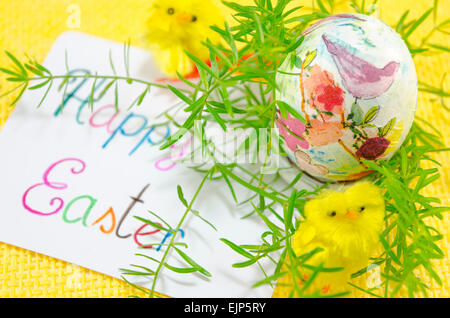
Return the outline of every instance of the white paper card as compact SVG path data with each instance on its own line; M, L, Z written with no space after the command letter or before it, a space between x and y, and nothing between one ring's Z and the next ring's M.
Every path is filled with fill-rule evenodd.
M65 51L68 55L69 69L81 77L69 83L64 104L56 81L40 108L36 108L45 90L27 91L0 133L0 203L0 241L64 260L120 279L120 268L134 269L129 264L138 264L155 270L158 264L133 254L142 253L160 260L164 252L161 243L167 244L171 238L167 234L137 220L132 216L139 216L161 223L146 210L155 211L175 228L186 209L178 198L176 185L182 186L186 199L190 202L203 176L173 160L184 151L181 144L171 151L161 151L157 148L174 128L165 125L153 127L164 120L155 116L178 101L173 95L161 89L152 89L142 104L127 111L128 107L144 88L138 83L120 83L118 89L120 112L114 117L114 88L100 99L95 100L93 113L89 108L88 101L93 81L81 78L84 73L112 74L109 57L110 53L119 74L124 74L123 57L123 45L80 33L68 32L59 37L43 64L55 74L66 74ZM197 274L180 274L163 269L156 290L174 297L271 297L271 287L250 288L254 283L265 277L257 266L239 269L233 268L231 264L245 260L218 239L223 237L239 244L249 243L256 244L265 228L258 218L240 219L247 211L238 210L224 181L208 181L194 205L204 218L213 223L217 231L190 213L181 229L177 241L189 244L189 249L180 248L211 273L211 279ZM130 48L130 73L133 77L153 81L163 76L152 63L150 53L136 48ZM151 278L126 276L132 281L147 288L151 287ZM177 267L185 266L177 254L171 252L166 262ZM98 97L107 83L99 79L94 96ZM240 199L245 199L248 193L237 187ZM138 244L156 244L151 248L139 248Z

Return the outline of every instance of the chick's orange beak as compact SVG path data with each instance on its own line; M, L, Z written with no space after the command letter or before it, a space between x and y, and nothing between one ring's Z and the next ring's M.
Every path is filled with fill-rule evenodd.
M179 21L184 22L188 22L192 21L193 18L192 15L185 13L179 13L177 17Z
M358 218L358 214L355 212L350 210L344 215L348 218L354 220Z

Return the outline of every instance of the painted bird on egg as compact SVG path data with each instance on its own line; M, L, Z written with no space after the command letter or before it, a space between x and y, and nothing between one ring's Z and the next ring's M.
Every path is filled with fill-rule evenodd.
M287 103L301 114L303 119L288 113L283 116L280 111L277 115L277 126L284 141L284 147L290 158L300 169L321 180L341 181L358 179L370 173L362 159L375 161L390 159L406 137L412 124L417 103L417 78L412 58L406 45L397 33L378 19L360 14L339 14L321 20L304 31L304 41L283 63L277 76L277 82L280 87L277 100Z

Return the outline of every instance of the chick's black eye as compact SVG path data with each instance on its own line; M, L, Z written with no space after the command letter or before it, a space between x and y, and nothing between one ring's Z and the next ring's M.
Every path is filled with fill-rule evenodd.
M332 217L336 216L336 212L334 211L332 211L328 213L328 216Z
M175 11L174 8L168 8L167 12L169 15L173 15Z
M197 21L197 17L195 16L196 15L192 16L192 22L196 22Z
M365 210L365 208L363 205L361 208L360 206L359 212L361 212Z

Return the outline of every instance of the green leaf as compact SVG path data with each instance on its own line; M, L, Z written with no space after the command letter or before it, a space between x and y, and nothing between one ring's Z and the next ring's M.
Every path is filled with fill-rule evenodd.
M254 256L239 246L232 242L224 238L219 239L226 244L236 252L247 258L252 259L254 259Z
M362 121L363 124L366 124L374 120L377 115L379 110L379 106L373 106L373 107L369 109L367 113L365 115Z
M344 267L331 267L315 266L307 264L302 264L299 266L312 270L318 270L321 272L338 272L344 270Z
M103 89L98 96L98 99L102 99L100 98L104 97L111 87L115 82L117 80L111 80ZM68 79L67 76L66 79Z
M41 64L37 63L39 62L33 61L32 62L33 66L34 66L42 72L45 73L49 75L51 75L51 72Z
M43 72L33 65L31 65L27 63L24 64L24 65L27 70L31 71L31 72L39 77L43 77L45 76Z
M147 210L147 212L148 212L157 218L164 224L165 224L168 229L170 229L171 232L174 232L173 228L163 219L155 213L150 210Z
M308 51L305 57L303 64L303 68L307 68L310 65L317 55L317 50L313 50L315 51Z
M142 269L149 273L149 275L154 275L155 273L154 271L146 267L140 265L136 265L132 264L129 266L131 266Z
M159 264L161 262L156 259L150 256L144 254L138 253L135 254L136 256L140 256L150 260L154 262Z
M273 233L275 235L279 237L282 237L283 235L281 233L282 230L267 218L253 203L252 201L251 203L254 209L264 222L269 228Z
M295 232L294 226L292 221L296 199L297 194L297 190L294 188L289 199L288 203L289 203L287 208L285 208L284 213L284 219L286 230L286 231L291 230L291 232Z
M279 272L264 279L256 283L252 286L253 288L258 287L262 285L270 284L274 281L275 281L289 273L286 271L282 271L284 272Z
M96 72L93 84L91 88L91 91L89 96L88 105L92 112L93 109L94 99L94 95L96 87L97 79L97 74Z
M227 130L227 126L226 126L225 122L213 108L208 105L208 103L205 104L205 105L207 109L213 116L216 121L221 127L225 132Z
M191 60L193 60L197 67L200 72L201 69L205 71L215 78L218 79L217 75L216 75L206 63L202 61L197 57L191 53L187 51L185 51L185 52Z
M6 54L19 69L21 73L21 75L27 76L27 72L23 65L18 60L13 54L8 51L5 51Z
M186 208L187 206L188 208L188 204L187 201L184 197L184 195L182 189L180 185L177 185L177 193L180 200Z
M301 35L296 41L296 42L289 47L288 48L286 51L286 53L289 53L297 49L302 43L304 39L304 35Z
M208 38L205 43L204 41L204 45L206 46L212 51L219 57L219 61L223 62L230 68L234 67L230 59L218 48L213 44L211 42Z
M299 171L295 178L291 181L292 182L281 191L284 192L291 188L299 181L303 174L303 172L301 171Z
M237 204L237 198L233 187L229 179L226 174L222 173L222 175L224 179L227 184L231 194L232 194L233 199Z
M359 104L355 102L355 103L352 104L350 115L350 119L357 125L358 125L362 124L363 120L363 116L364 114Z
M197 268L184 268L172 266L166 263L164 263L164 266L170 270L174 272L182 274L186 274L193 273L198 271Z
M70 79L69 75L67 74L64 78L63 80L58 86L57 90L59 91L64 87L65 89L64 90L65 92Z
M195 90L204 92L205 90L198 85L190 81L184 77L177 71L176 73L178 78L183 82L189 86L195 89Z
M22 78L18 77L10 77L6 78L7 81L14 82L22 82L26 81Z
M204 218L200 215L199 211L192 209L189 211L192 212L192 213L203 221L211 227L216 231L217 231L217 228L210 222Z
M419 25L423 23L425 19L429 16L433 9L434 8L432 8L427 11L414 23L410 26L407 32L403 35L403 39L407 39L417 28Z
M16 97L10 104L9 106L11 107L15 105L24 93L27 88L27 84L25 83L23 83L21 84L14 89L14 90L18 88L22 87L21 91L19 93Z
M202 110L202 106L206 104L206 101L208 96L207 95L203 95L183 110L186 112L191 112L193 113L198 112ZM187 119L187 121L185 123L189 121Z
M120 268L119 270L121 270L125 275L138 276L154 276L154 272L150 272L146 270L144 272L140 271L133 270L129 269ZM131 266L133 266L132 264Z
M123 276L121 276L122 279L131 286L136 289L144 293L145 294L149 293L147 292L149 291L139 286L134 284L129 281Z
M280 111L286 111L286 110L297 119L301 121L302 123L306 123L306 121L304 117L290 105L283 101L277 100L276 102L278 105L280 109Z
M234 118L234 115L231 103L229 99L229 96L227 91L226 88L222 87L219 88L219 93L221 96L224 103L226 109L229 115L233 118Z
M173 247L182 258L189 264L199 272L208 277L209 277L213 276L205 269L197 263L191 258L189 256L179 249L175 247Z
M281 199L275 194L267 192L247 182L241 178L240 178L231 172L219 163L216 163L216 167L221 171L226 174L232 179L244 186L250 189L259 194L269 198L275 201L280 203L284 203L284 200Z
M119 108L119 103L118 86L118 82L116 82L115 85L114 97L114 101L115 111L118 112Z
M37 106L38 109L42 104L47 96L49 92L52 87L53 83L53 81L51 80L49 85L46 90L43 96Z
M186 104L191 105L193 104L193 102L190 98L185 95L179 90L171 85L168 85L168 88L178 97L186 103Z
M239 55L235 41L235 40L232 33L230 28L227 22L225 22L225 29L228 40L227 42L230 47L232 51L233 63L236 64L239 60Z
M325 13L329 14L329 12L325 7L321 0L317 0L318 5L320 9L323 13Z
M173 230L168 229L156 223L151 221L152 220L145 219L141 217L137 216L133 216L137 219L158 229L171 233L173 233Z
M168 139L166 143L162 145L159 149L161 150L165 149L169 147L183 137L189 130L184 127L181 127L177 132ZM195 114L193 113L187 121L190 120L191 117L193 122L197 114Z
M384 137L394 128L396 121L396 117L394 117L382 128L379 135L380 137Z
M260 44L261 44L264 42L265 38L263 29L259 18L255 11L253 14L253 17L257 27L256 28L256 37Z
M0 72L2 72L6 74L14 76L18 78L21 78L21 74L15 72L8 69L2 68L0 68Z
M403 24L405 20L409 13L409 10L408 10L404 12L400 18L396 26L396 28L395 28L398 33L401 33L403 28Z
M385 249L386 253L390 256L393 261L399 265L401 265L401 261L400 260L393 252L389 244L384 238L385 237L380 236L380 241Z
M148 92L150 91L150 87L147 87L139 97L137 104L137 106L141 105Z
M446 52L450 52L450 48L448 47L437 44L429 43L428 46L429 46L436 49Z
M294 63L297 68L300 69L302 68L302 61L300 57L294 55Z
M29 87L29 90L35 90L40 88L46 85L50 82L50 79L48 79L36 85Z
M238 268L242 268L247 267L251 265L252 265L257 262L257 259L252 259L250 260L249 260L233 264L232 267Z

